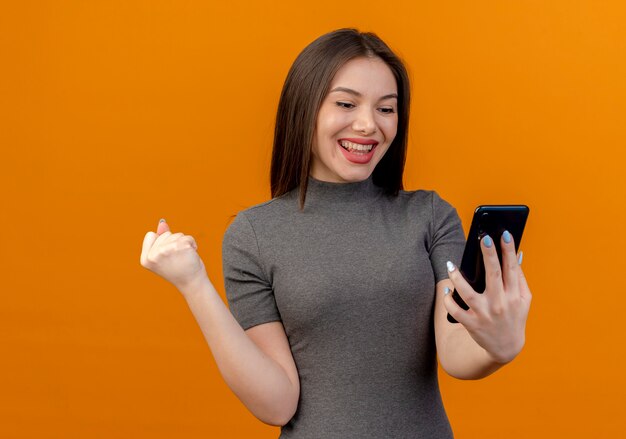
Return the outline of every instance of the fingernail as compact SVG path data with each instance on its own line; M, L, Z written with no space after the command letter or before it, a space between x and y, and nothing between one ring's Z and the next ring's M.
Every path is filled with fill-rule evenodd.
M454 265L451 261L447 261L447 264L446 262L448 272L451 272L455 270L455 266Z
M506 244L511 242L511 235L508 231L504 231L503 234L503 238Z
M450 292L451 291L449 287L445 287L444 291L444 295L448 295Z
M162 219L160 219L159 223L162 223L166 221L163 217Z
M521 251L520 251L518 259L518 264L521 265L522 263L523 256L523 252Z
M489 235L485 235L483 238L484 245L489 248L492 246L493 242L490 236Z

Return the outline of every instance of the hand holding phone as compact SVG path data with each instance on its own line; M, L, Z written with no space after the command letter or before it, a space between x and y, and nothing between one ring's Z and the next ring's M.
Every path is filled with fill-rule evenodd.
M459 269L464 278L477 293L482 294L485 289L485 267L480 242L484 236L489 235L497 244L505 229L512 235L517 253L529 212L528 205L484 205L478 207L474 213L461 263ZM454 290L452 297L461 308L468 310L469 306L465 303L456 290ZM500 246L495 244L500 264L502 266L502 254ZM452 323L458 323L449 313L446 318Z

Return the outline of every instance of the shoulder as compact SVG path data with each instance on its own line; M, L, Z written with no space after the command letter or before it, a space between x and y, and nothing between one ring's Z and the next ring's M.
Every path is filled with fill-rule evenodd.
M292 198L289 193L261 203L250 206L237 212L232 221L228 226L226 230L226 236L236 234L254 234L256 229L262 225L266 225L283 219L292 210L293 202Z
M399 203L405 204L402 208L410 218L423 224L428 224L430 229L431 233L443 224L456 221L458 217L457 211L446 199L442 198L436 190L419 189L417 190L401 190L398 195Z
M402 196L412 200L417 203L430 204L441 203L445 203L449 204L445 199L441 197L439 193L435 190L425 189L419 189L415 190L399 190L399 196Z
M405 199L409 200L414 203L423 204L430 204L435 191L422 189L415 190L400 190L397 196Z
M415 190L399 190L398 198L411 205L412 206L421 210L427 210L431 212L435 215L443 210L454 208L446 199L442 198L436 190L419 189Z

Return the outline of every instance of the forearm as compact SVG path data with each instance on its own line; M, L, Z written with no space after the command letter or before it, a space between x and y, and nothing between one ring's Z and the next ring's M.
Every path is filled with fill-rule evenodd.
M479 345L475 341L461 324L455 324L455 328L448 334L442 346L438 347L438 356L443 369L450 375L456 378L466 380L475 380L483 378L495 372L507 363L497 362Z
M187 288L183 294L210 348L219 369L228 386L255 416L264 422L273 425L284 425L292 416L297 406L299 394L299 385L290 380L285 370L275 361L266 355L247 335L228 309L208 278Z

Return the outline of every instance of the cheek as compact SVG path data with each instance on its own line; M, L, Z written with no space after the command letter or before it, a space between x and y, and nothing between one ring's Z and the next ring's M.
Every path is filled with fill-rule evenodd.
M382 129L386 139L390 143L394 139L397 133L397 125L398 123L397 118L387 119L380 125Z
M319 118L317 126L317 131L319 136L327 139L334 136L339 132L345 129L345 128L348 123L346 115L337 114L330 112L325 114L323 118L321 117Z

